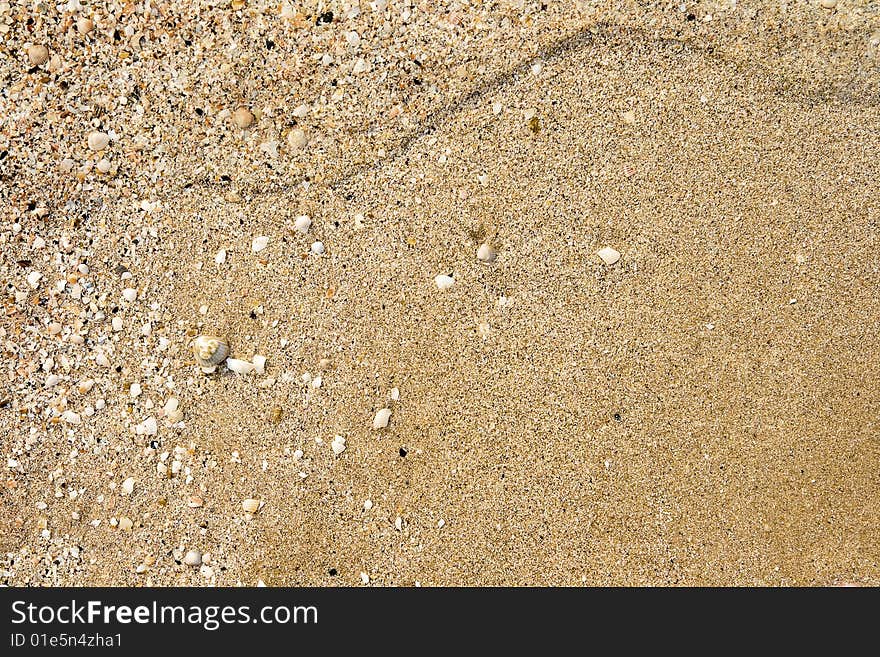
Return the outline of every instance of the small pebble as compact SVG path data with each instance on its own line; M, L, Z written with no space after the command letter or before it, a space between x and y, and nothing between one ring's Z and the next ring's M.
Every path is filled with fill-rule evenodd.
M372 429L377 430L382 429L387 427L389 423L392 412L389 408L383 408L378 411L375 416L372 423Z
M325 252L325 248L322 242L316 240L311 246L310 250L313 255L321 255Z
M336 435L331 443L331 448L334 454L338 456L346 449L345 438L339 435Z
M33 289L37 288L43 276L40 272L35 271L31 271L26 278L28 285Z
M201 566L202 562L202 557L201 553L195 550L191 550L186 553L183 560L185 564L192 567L196 567Z
M119 529L123 531L130 531L133 527L133 521L127 517L120 517L118 524Z
M259 375L263 375L265 372L265 367L267 360L265 356L259 355L255 355L252 359L252 363L254 367L254 371Z
M134 302L137 298L137 290L133 288L127 288L123 290L122 295L125 300L129 302Z
M366 499L364 503L363 507L365 511L370 511L373 507L373 503L370 499Z
M269 237L265 236L259 236L254 238L252 242L252 251L255 253L261 251L267 247L269 241Z
M436 285L439 290L444 291L448 290L454 285L455 281L452 276L444 275L437 275L434 280Z
M114 317L111 321L112 329L115 333L123 330L124 326L124 323L121 317Z
M216 253L215 258L215 262L217 265L221 265L225 263L227 255L226 250L222 249Z
M122 492L130 496L133 492L135 484L135 479L131 477L124 479L121 485Z
M602 259L605 264L609 266L615 264L620 259L621 255L618 251L610 247L604 247L597 252L597 255Z
M109 172L111 168L111 163L107 158L103 158L97 163L96 168L100 173L105 174Z
M237 109L232 113L231 118L235 126L241 129L245 129L251 126L254 120L254 115L247 109L242 107Z
M243 500L242 505L243 510L248 513L252 514L257 512L260 508L260 501L252 498L247 499Z

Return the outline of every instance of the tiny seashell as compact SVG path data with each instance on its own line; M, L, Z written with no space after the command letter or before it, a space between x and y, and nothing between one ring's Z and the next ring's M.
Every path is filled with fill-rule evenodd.
M311 219L305 215L297 216L294 222L294 230L303 234L307 233L311 225Z
M287 138L288 143L293 150L301 150L307 146L308 142L308 138L303 130L299 128L295 128L288 133Z
M331 443L331 448L334 454L338 456L346 449L345 438L339 435L336 435Z
M96 151L104 150L109 144L110 139L108 134L100 131L93 131L87 136L87 141L89 149Z
M261 355L253 355L252 361L256 374L262 375L265 373L266 357Z
M252 251L256 253L266 248L269 241L269 237L265 236L259 236L254 238L252 242Z
M136 482L134 478L130 477L122 482L121 488L124 493L130 495L133 493L134 487Z
M372 427L375 430L387 428L392 412L389 408L381 408L376 414L373 420Z
M313 255L321 255L325 252L325 248L322 242L316 240L311 246L310 250Z
M450 289L454 285L455 281L452 276L444 275L437 275L434 280L436 285L439 290L444 291Z
M259 510L260 506L260 501L256 499L249 498L242 501L242 507L244 511L251 514L255 513Z
M597 252L597 255L602 259L605 264L609 266L614 264L620 259L621 255L618 251L610 247L604 247Z
M229 370L234 372L237 374L247 374L255 370L255 365L250 362L233 358L228 358L226 361L226 365Z
M487 243L483 243L477 250L477 258L482 262L486 263L490 263L494 261L496 256L496 252L491 245Z
M202 335L194 339L193 348L197 363L204 368L209 368L214 367L227 359L230 351L229 345L226 339L220 336Z

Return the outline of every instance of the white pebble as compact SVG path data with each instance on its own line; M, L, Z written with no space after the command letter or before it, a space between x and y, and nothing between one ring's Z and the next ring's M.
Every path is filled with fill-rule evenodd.
M305 215L301 215L297 216L294 222L294 229L298 232L303 234L307 233L311 225L311 219Z
M367 62L362 58L358 58L353 67L351 71L355 74L364 73L367 69Z
M610 247L604 247L597 252L597 255L602 259L605 264L610 266L614 264L620 259L621 255L618 251Z
M147 418L135 427L136 434L149 435L156 435L158 432L158 424L156 419L152 416Z
M103 158L97 163L96 168L100 173L105 174L109 172L111 168L111 163L107 158Z
M434 280L436 285L439 290L444 291L449 289L455 284L455 280L452 276L444 275L437 275Z
M300 128L294 128L287 134L287 141L290 147L295 150L303 150L308 144L308 138L305 132Z
M400 393L399 389L395 387L390 392L390 398L394 401L399 401L400 397Z
M133 493L135 482L135 478L129 477L122 482L121 488L124 493L130 495Z
M227 255L226 249L221 249L216 253L214 261L217 265L221 265L225 263Z
M364 503L363 507L365 511L370 511L373 507L373 503L370 499L366 499Z
M269 241L269 237L265 236L259 236L254 238L252 242L252 251L256 253L266 248Z
M124 324L122 318L118 317L114 317L111 322L112 327L113 331L118 332L123 330Z
M313 255L321 255L325 252L325 248L322 242L316 240L311 246L310 250Z
M266 357L261 355L254 355L252 359L252 364L253 362L255 372L259 375L263 375L265 373Z
M137 290L133 288L125 288L122 293L123 297L126 301L133 302L137 299Z
M312 388L317 389L319 389L322 385L322 378L321 376L317 376L315 377L314 377L311 383Z
M43 276L40 272L35 271L31 271L26 278L28 285L33 289L37 288Z
M373 419L372 428L376 430L382 429L388 426L392 411L386 407L378 411Z
M237 374L247 374L255 370L255 364L239 359L229 358L226 361L226 365L229 370L234 372Z
M303 450L299 449L298 449L296 450L295 450L292 456L295 461L299 461L303 458L304 454Z
M52 387L58 384L61 380L60 376L54 374L50 374L46 379L45 383L45 387Z
M370 579L368 574L365 572L361 572L360 575L361 580L364 585L370 584L369 583Z
M331 443L331 448L334 454L338 456L346 449L345 438L339 435L336 435Z
M402 518L399 515L395 520L394 526L397 531L401 531L403 522Z
M140 383L133 383L130 387L130 395L132 398L136 398L142 394L142 389Z
M192 567L196 567L202 565L202 556L200 552L193 550L189 550L186 554L183 561L187 565Z
M252 514L258 511L260 507L260 501L252 498L247 499L243 500L242 505L243 510L248 513Z

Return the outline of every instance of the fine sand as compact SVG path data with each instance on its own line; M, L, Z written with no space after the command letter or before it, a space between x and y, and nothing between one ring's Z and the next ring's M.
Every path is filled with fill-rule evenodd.
M0 397L0 583L19 585L811 585L880 584L880 6L867 2L496 2L332 2L80 3L0 5L0 152L0 274L4 287ZM203 373L190 346L200 333L226 336L236 359L266 356L265 373ZM596 255L606 246L621 254L612 265ZM373 429L374 416L390 408L388 427ZM312 219L306 235L293 227L301 214ZM450 289L438 290L437 275L453 277Z

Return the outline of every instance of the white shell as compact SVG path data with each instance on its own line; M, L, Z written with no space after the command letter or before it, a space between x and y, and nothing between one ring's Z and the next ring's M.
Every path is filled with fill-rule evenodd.
M254 355L252 360L255 370L258 375L261 375L265 373L266 357L261 355Z
M610 266L614 264L620 259L621 255L618 251L610 247L604 247L597 252L597 255L602 259L605 264Z
M109 144L110 139L108 134L98 131L94 131L88 134L87 140L88 146L92 151L100 151L105 149Z
M482 262L486 263L490 263L494 261L496 256L496 253L492 246L487 243L483 243L478 249L477 254L477 258Z
M444 291L450 289L454 285L455 281L453 277L446 275L437 275L434 280L436 285L439 290Z
M230 352L229 345L225 338L219 336L203 335L196 338L193 344L194 353L199 365L205 368L211 368L221 363L226 360Z
M255 365L247 361L233 358L228 358L226 361L226 365L228 369L238 374L247 374L255 370Z
M242 505L243 510L248 513L252 514L258 511L260 507L260 501L252 498L247 499L243 500Z
M303 130L298 128L295 128L288 133L287 140L290 147L296 150L300 150L306 147L308 143L308 138Z
M311 219L305 215L301 215L297 216L294 222L294 229L298 232L303 234L307 233L311 225Z
M382 429L388 426L392 411L388 408L383 408L378 411L373 419L372 428L376 430Z
M311 253L314 255L321 255L325 252L325 248L322 242L316 240L311 246Z
M331 448L334 454L338 456L346 449L346 444L345 446L346 439L340 435L336 435L331 443Z

